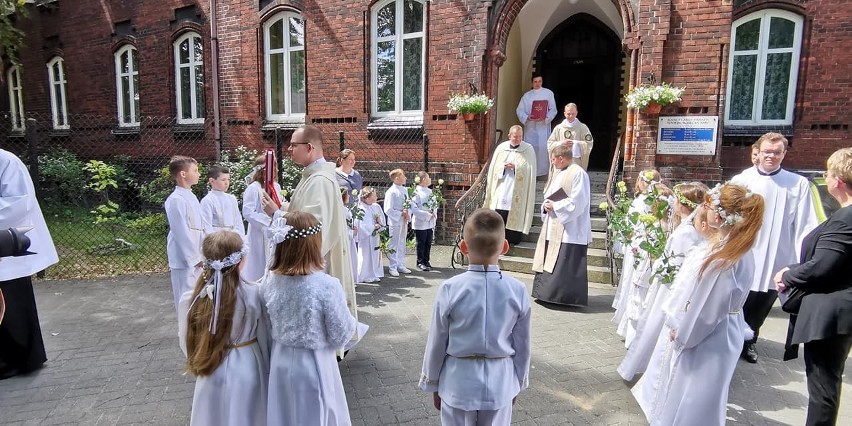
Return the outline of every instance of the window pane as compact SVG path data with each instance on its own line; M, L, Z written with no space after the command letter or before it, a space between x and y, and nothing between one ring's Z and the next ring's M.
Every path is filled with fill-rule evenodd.
M763 104L761 120L781 120L786 118L788 95L792 57L792 53L778 53L767 55L767 59L766 72L764 82Z
M138 61L136 51L135 49L131 50L130 49L130 53L132 62L132 69L130 69L134 72L138 72Z
M789 20L777 17L772 17L770 21L769 42L769 49L782 48L788 48L793 46L793 43L795 31L795 23Z
M189 48L190 39L187 39L179 44L179 64L185 64L189 62L189 57L190 53Z
M132 93L133 99L133 106L134 104L133 115L134 113L133 121L139 121L139 115L140 109L139 104L140 102L139 97L139 93L138 74L132 77L133 81L133 85L134 93ZM135 61L135 54L134 59Z
M180 93L181 97L181 106L180 117L183 119L191 118L191 103L190 80L190 70L188 67L180 68L180 85L181 89Z
M758 46L761 19L759 18L742 24L735 29L735 51L750 50L756 50Z
M65 126L64 115L64 106L62 101L61 86L57 83L54 87L54 93L56 109L55 110L55 115L56 121L59 126Z
M395 2L387 5L380 9L377 13L377 37L383 37L395 35Z
M54 82L58 84L62 81L61 68L61 62L56 62L53 67L54 77Z
M730 106L730 114L729 116L731 120L751 120L753 111L754 90L756 71L757 55L738 55L734 57Z
M270 85L270 114L285 114L285 79L283 58L283 54L279 53L269 55Z
M125 74L129 73L129 64L128 57L129 51L126 51L119 56L119 60L120 74Z
M17 68L10 73L10 84L12 88L18 88L20 87L19 78L19 74Z
M121 89L122 117L122 123L127 123L131 121L130 109L130 79L127 77L121 77Z
M290 53L290 83L291 105L291 114L302 114L306 112L305 70L304 50L294 51Z
M195 91L196 89L195 97L196 107L195 114L194 118L200 118L204 117L204 89L203 70L201 65L195 67Z
M405 0L404 7L404 28L403 32L406 33L419 32L423 30L423 6L420 2L412 0Z
M377 82L376 86L377 94L377 111L382 112L393 111L395 107L395 43L392 41L377 43Z
M421 92L422 82L421 78L422 72L422 38L416 38L403 40L403 110L417 110L421 109Z
M277 21L269 27L269 49L281 49L283 46L283 19Z
M194 53L193 60L197 62L201 62L203 57L203 49L201 41L202 40L198 37L193 37Z
M304 45L304 25L303 20L293 17L289 18L289 39L290 47L296 47Z

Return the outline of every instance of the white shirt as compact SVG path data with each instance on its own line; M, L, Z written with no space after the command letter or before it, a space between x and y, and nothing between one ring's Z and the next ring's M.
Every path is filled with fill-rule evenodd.
M407 188L401 185L393 184L385 193L385 197L383 206L387 217L389 226L399 226L402 220L402 211L404 206L404 202L408 197Z
M222 230L228 230L238 233L245 240L246 236L243 219L239 210L238 203L234 195L220 191L215 190L211 190L200 202L202 218L205 225L205 232L208 234Z
M164 206L170 229L167 238L167 255L170 268L177 269L191 268L202 261L201 246L204 235L204 224L201 214L201 209L199 201L191 190L176 186L174 190L165 201Z
M437 211L437 207L427 209L424 205L432 198L434 199L432 190L427 187L418 185L415 190L414 196L412 199L412 229L417 230L423 230L432 229L436 226Z

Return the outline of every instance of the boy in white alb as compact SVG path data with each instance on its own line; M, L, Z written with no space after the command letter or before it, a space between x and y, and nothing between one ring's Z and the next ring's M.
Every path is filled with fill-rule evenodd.
M531 309L525 285L516 279L503 274L497 265L498 257L509 249L501 216L491 209L477 209L466 221L460 249L470 260L468 271L444 282L437 292L419 386L423 391L432 392L435 407L441 411L442 425L507 425L511 423L512 407L519 392L527 387L531 355Z
M407 181L404 171L400 169L395 169L388 173L394 184L385 192L384 211L387 215L388 229L390 237L390 247L396 251L388 255L389 259L389 274L397 278L400 272L407 274L412 272L405 265L407 226L410 216L409 210L411 202L405 185Z
M417 266L420 270L427 271L431 270L430 253L436 223L438 204L437 199L430 188L431 182L429 174L423 171L417 173L418 185L412 198L412 227L415 233L416 245Z
M211 189L208 193L200 202L202 218L205 225L205 234L211 234L217 231L223 230L235 232L245 241L246 237L243 220L236 197L231 194L227 193L230 183L230 175L228 169L220 165L212 165L208 170L207 176Z
M202 262L201 245L204 235L204 224L201 214L201 207L199 201L191 190L192 186L198 183L200 176L196 159L184 156L173 156L169 163L169 172L176 182L175 190L169 195L164 204L165 211L169 225L169 232L167 238L167 255L171 274L171 281L176 312L183 293L192 290L201 271Z

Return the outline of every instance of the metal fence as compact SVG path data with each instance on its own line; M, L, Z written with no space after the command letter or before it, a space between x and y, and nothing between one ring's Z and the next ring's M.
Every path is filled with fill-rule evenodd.
M218 133L211 120L189 125L178 124L173 117L143 117L137 127L118 127L114 116L96 115L70 115L67 129L56 129L49 115L28 113L25 129L13 129L7 116L0 121L0 147L15 153L30 167L39 200L60 257L60 263L45 271L48 278L86 277L131 273L168 271L165 250L168 227L162 204L175 185L164 168L172 155L188 155L198 160L203 179L193 188L199 199L207 193L206 167L217 162L230 168L232 185L230 191L240 199L245 186L242 178L252 169L255 156L267 148L274 148L279 154L282 187L293 187L300 177L300 169L290 161L286 151L293 128L258 126L241 122L226 122ZM328 160L333 161L342 147L356 151L356 168L363 176L365 186L375 186L381 198L390 183L388 172L396 168L406 170L410 180L418 170L430 171L435 182L439 177L447 180L447 205L443 208L436 233L439 241L447 241L455 235L459 226L453 204L468 187L472 178L448 164L435 164L429 160L429 140L420 129L371 130L345 123L315 123L326 136L324 151Z

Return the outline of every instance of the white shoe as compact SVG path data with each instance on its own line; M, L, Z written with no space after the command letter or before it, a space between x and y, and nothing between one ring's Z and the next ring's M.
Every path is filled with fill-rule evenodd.
M398 268L398 271L405 274L409 274L413 272L409 269L403 266Z
M388 274L394 277L399 277L399 273L398 271L394 269L390 269Z

